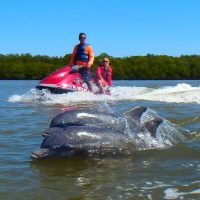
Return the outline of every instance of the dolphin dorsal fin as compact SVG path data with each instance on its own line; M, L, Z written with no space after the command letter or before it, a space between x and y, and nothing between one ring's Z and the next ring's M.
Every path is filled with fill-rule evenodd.
M146 112L147 108L148 107L141 106L137 106L139 107L135 107L125 112L124 114L129 117L139 120L144 112Z

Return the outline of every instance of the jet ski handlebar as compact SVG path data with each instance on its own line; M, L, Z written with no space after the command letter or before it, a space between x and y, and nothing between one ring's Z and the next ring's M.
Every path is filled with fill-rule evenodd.
M75 73L79 71L79 69L80 69L84 66L78 65L74 65L72 66L71 67L71 71L68 73L72 74Z
M71 67L72 71L77 71L83 67L82 65L74 65Z

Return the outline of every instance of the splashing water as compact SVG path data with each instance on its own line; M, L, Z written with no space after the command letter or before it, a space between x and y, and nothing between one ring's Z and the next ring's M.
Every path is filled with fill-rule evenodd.
M187 103L195 103L200 104L200 87L193 87L188 84L182 83L175 86L168 86L156 89L155 88L139 87L125 87L119 86L115 87L111 87L111 96L101 95L95 95L89 92L75 92L64 94L52 94L45 90L39 91L35 89L31 89L26 93L22 95L13 95L7 100L10 102L30 102L42 104L62 104L66 105L73 104L88 102L111 101L118 101L129 100L134 101L139 100L162 101L162 102Z
M143 131L136 134L134 130L129 129L128 125L126 128L131 141L135 143L134 144L137 150L145 150L149 149L166 148L172 146L180 142L182 142L186 141L186 137L191 134L190 133L189 131L178 126L163 118L162 117L163 122L157 128L155 137L152 137L151 133L146 129L143 130ZM157 118L161 118L155 111L149 108L148 107L147 111L142 114L139 124L143 125L147 122L151 121Z

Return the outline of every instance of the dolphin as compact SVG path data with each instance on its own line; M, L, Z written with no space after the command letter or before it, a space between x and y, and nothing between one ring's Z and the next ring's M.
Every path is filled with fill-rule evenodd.
M138 106L127 111L122 114L111 113L101 112L97 110L76 109L59 114L50 122L50 127L43 132L44 138L40 149L32 153L32 159L37 159L50 157L55 156L64 156L80 154L86 154L109 151L109 152L121 150L126 151L129 147L129 149L134 150L137 148L134 140L143 141L139 139L142 134L149 134L151 137L156 139L157 130L159 126L163 123L163 119L157 115L148 117L145 117L145 115L151 115L148 112L148 108L143 106Z
M147 129L145 130L150 133L152 137L154 137L156 136L156 132L158 127L163 121L163 120L161 117L157 116L152 116L147 119L146 120L143 124L141 120L143 114L147 111L148 108L143 106L137 106L139 107L135 107L125 112L124 115L126 119L129 126L130 130L134 130L134 132L142 132L146 131L143 129Z
M63 113L59 114L54 118L53 119L50 124L50 128L55 127L60 127L64 128L68 126L87 126L104 127L116 129L123 131L124 130L126 125L124 117L119 114L113 113L101 112L97 110L80 109L76 109L74 110L66 111Z
M117 114L111 113L101 112L94 109L95 110L82 109L78 109L67 111L63 113L59 114L54 118L52 120L50 124L50 128L46 129L43 133L43 137L49 134L50 132L55 131L60 131L59 129L57 130L56 127L63 128L70 126L84 126L103 127L114 129L118 131L124 132L127 128L127 126L129 127L136 132L136 130L142 132L144 127L140 124L140 119L142 115L147 109L148 108L143 106L140 106L133 108L126 112L121 115L118 112ZM148 130L154 130L154 133L157 127L150 127L156 125L156 123L148 123Z
M162 123L163 123L163 119L159 117L152 120L148 121L147 122L143 124L143 128L144 126L150 133L152 137L156 137L156 134L158 126Z
M61 129L57 132L53 131L45 137L43 141L39 150L35 151L31 154L32 159L38 159L50 157L55 156L68 156L73 154L82 153L90 154L99 152L99 150L107 151L111 152L116 151L121 151L126 149L130 141L130 139L125 135L122 132L110 129L104 128L93 127L83 126L68 126L67 128Z

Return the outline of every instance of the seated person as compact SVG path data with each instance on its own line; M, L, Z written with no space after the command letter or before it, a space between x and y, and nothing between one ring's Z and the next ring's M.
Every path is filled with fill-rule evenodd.
M112 68L113 67L109 66L109 59L105 57L104 59L103 57L102 63L98 66L97 71L97 81L100 89L103 94L106 94L105 88L104 87L108 85L111 86L112 84Z
M86 43L86 34L84 33L80 33L79 35L79 39L80 43L74 47L73 53L72 53L70 62L69 66L72 67L73 65L77 65L84 66L77 71L82 75L82 76L88 87L91 92L93 92L92 81L92 77L90 74L90 70L91 66L93 63L94 59L94 55L93 50L91 45L87 44Z

